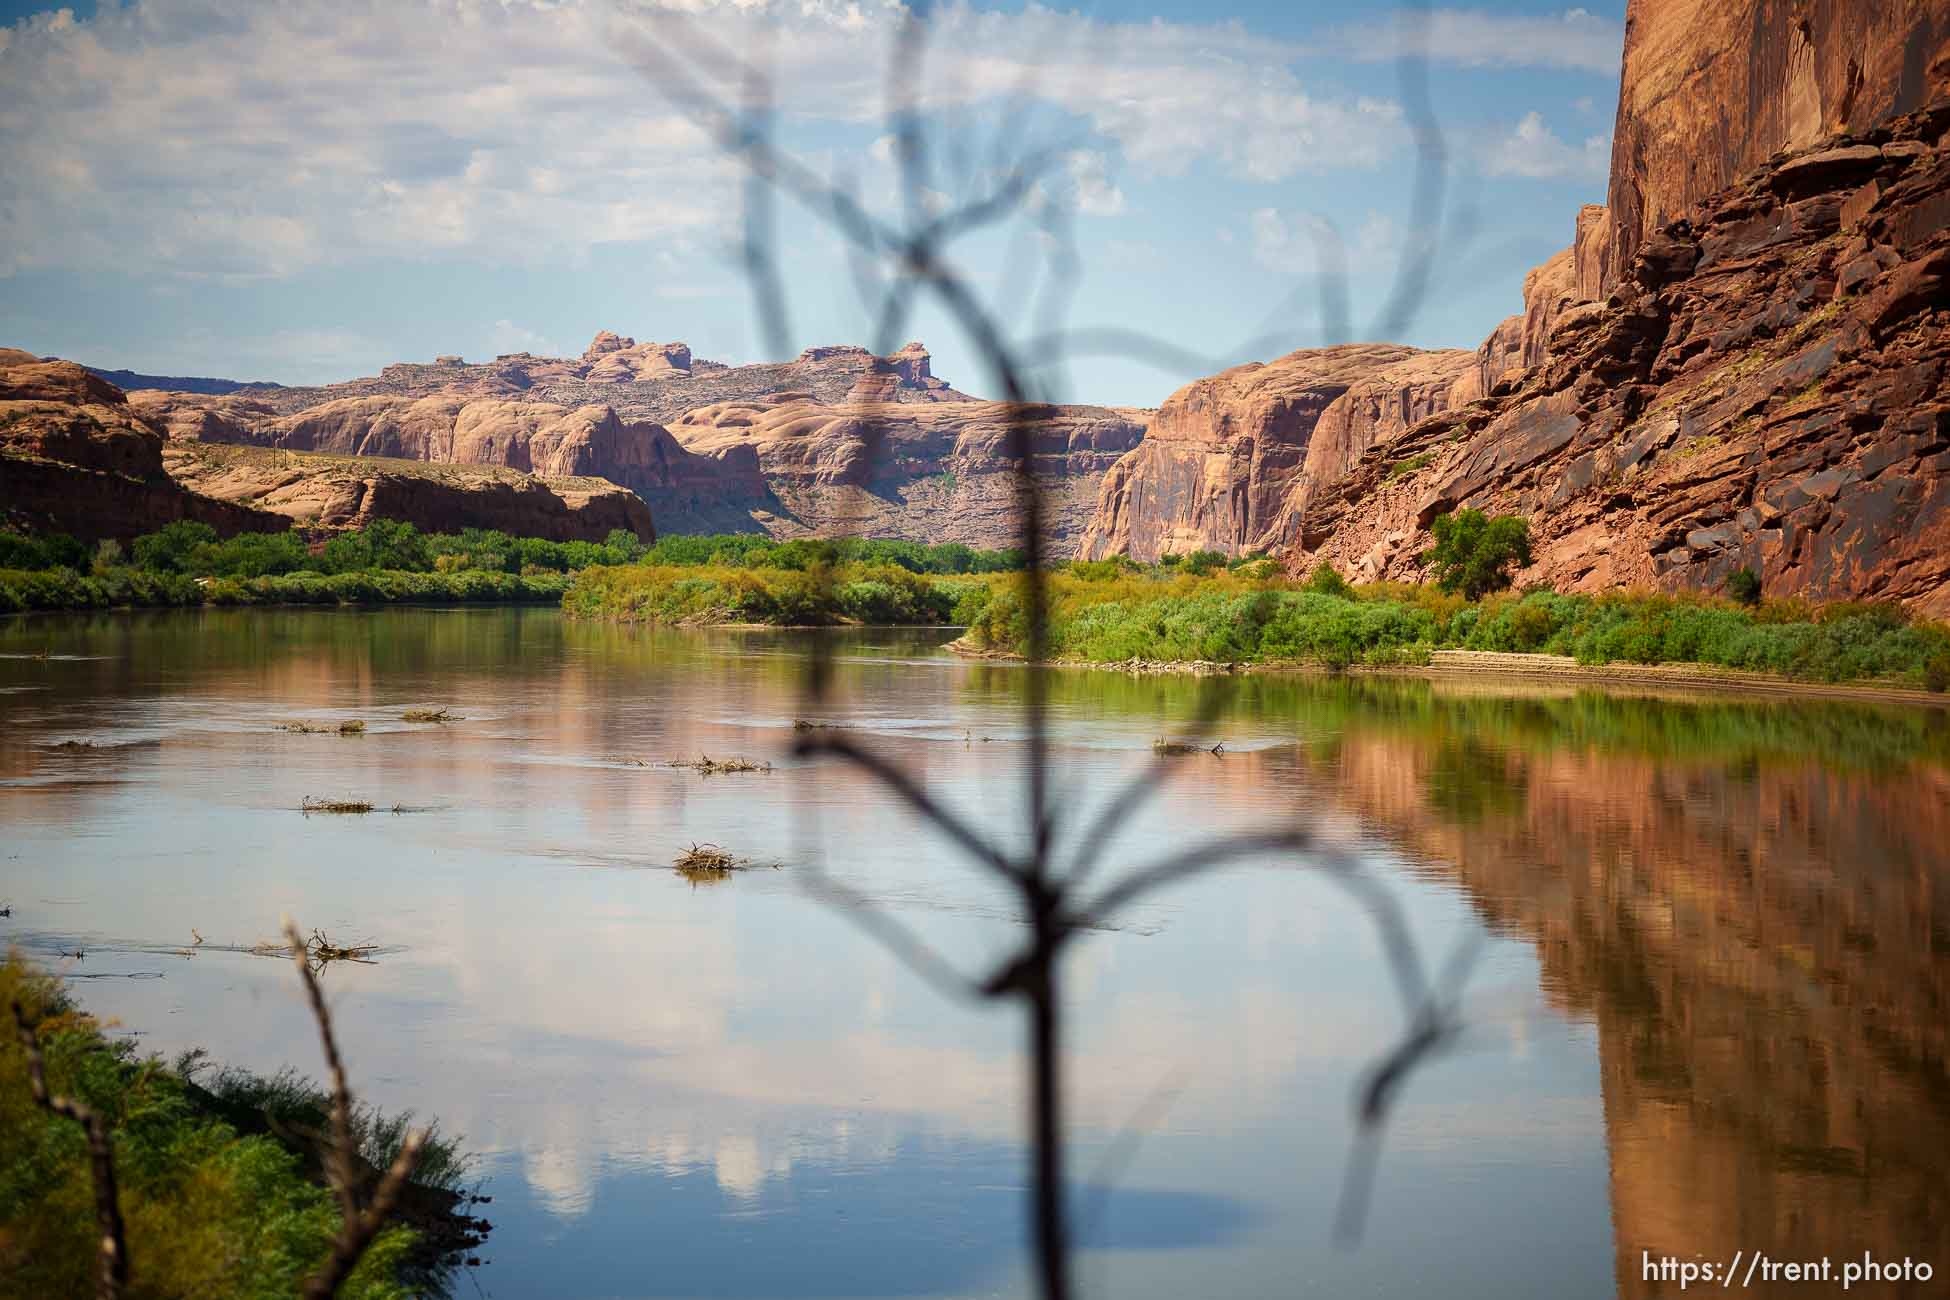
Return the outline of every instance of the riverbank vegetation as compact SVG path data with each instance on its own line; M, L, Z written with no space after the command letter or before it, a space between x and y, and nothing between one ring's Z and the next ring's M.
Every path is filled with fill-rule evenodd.
M17 1003L38 1045L50 1094L73 1097L103 1117L109 1127L130 1271L129 1296L290 1296L332 1249L341 1213L301 1135L326 1132L330 1097L293 1073L267 1078L233 1070L209 1071L195 1053L173 1064L137 1056L128 1040L111 1041L56 983L11 955L0 966L0 1008L9 1008L0 1044L0 1274L0 1294L23 1297L93 1295L100 1244L87 1138L81 1125L38 1104L31 1089L29 1055L9 1011ZM429 1253L440 1215L465 1200L458 1189L468 1167L452 1143L435 1137L425 1144L401 1217L416 1220L430 1212L428 1232L398 1225L382 1231L338 1295L379 1299L428 1293L444 1265ZM405 1117L387 1118L362 1107L355 1115L356 1148L369 1166L386 1168L405 1136Z
M677 624L757 623L792 626L943 624L953 622L957 606L967 593L985 591L983 576L929 576L889 563L843 563L793 568L647 564L584 570L569 588L562 605L570 616L614 621Z
M1751 606L1704 594L1505 592L1473 600L1426 586L1386 583L1351 586L1327 568L1303 582L1215 573L1203 578L1139 572L1097 582L1058 574L1050 581L1052 653L1079 662L1196 661L1227 663L1308 663L1336 667L1427 664L1436 649L1568 655L1581 664L1697 664L1828 683L1881 680L1940 691L1950 688L1950 627L1912 619L1904 608L1890 603L1813 605L1799 601L1764 601ZM1020 654L1028 636L1021 582L1001 579L971 593L959 605L971 648Z
M0 532L0 612L144 606L491 602L496 603L553 603L559 601L573 571L590 566L626 564L642 556L645 548L635 536L618 529L604 542L556 542L472 528L457 534L422 534L410 524L388 520L336 535L314 549L299 532L243 534L221 541L207 525L182 520L137 538L128 548L107 540L91 551L73 538Z

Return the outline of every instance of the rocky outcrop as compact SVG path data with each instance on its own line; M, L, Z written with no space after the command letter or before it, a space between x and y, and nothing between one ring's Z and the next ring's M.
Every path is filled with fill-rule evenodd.
M1439 512L1467 505L1530 518L1538 563L1521 578L1590 591L1622 586L1714 589L1741 566L1757 571L1769 596L1900 599L1931 615L1950 615L1950 317L1944 280L1950 269L1950 99L1858 135L1835 137L1771 160L1684 218L1645 238L1605 304L1566 312L1549 338L1550 359L1505 394L1441 414L1374 448L1305 523L1304 548L1358 576L1414 577L1428 522ZM1389 475L1403 461L1426 463L1413 474Z
M1012 407L1007 403L966 401L923 404L879 400L870 384L865 395L836 406L788 392L763 401L727 401L691 411L668 428L689 452L723 463L748 455L776 502L754 516L770 531L782 535L843 532L1002 548L1018 544L1017 480L1011 446L1013 420L1025 421L1033 465L1042 490L1045 544L1058 554L1073 553L1106 470L1145 436L1144 412L1085 406Z
M1190 384L1171 395L1153 418L1143 441L1107 472L1080 549L1087 559L1123 553L1148 562L1163 553L1211 549L1233 554L1278 547L1295 537L1306 508L1308 464L1320 472L1356 458L1377 439L1392 437L1414 421L1448 406L1450 391L1478 359L1466 351L1424 352L1397 344L1357 344L1295 352L1270 363L1251 363Z
M85 540L127 539L185 518L207 523L224 535L285 527L283 519L186 491L166 474L162 460L163 432L131 408L120 390L80 366L64 361L47 361L16 349L0 349L0 519L12 527L68 533Z
M345 397L284 416L254 396L209 397L143 392L132 403L178 439L453 466L499 467L552 479L597 479L638 493L665 528L750 528L751 511L769 504L770 494L750 451L708 457L687 451L662 425L649 421L624 421L609 405L574 407L502 397L472 398L462 395Z
M1802 150L1836 133L1859 134L1888 118L1913 111L1950 87L1950 3L1939 0L1629 0L1620 97L1614 133L1609 196L1613 242L1604 288L1620 280L1647 238L1782 150Z
M440 465L375 457L347 457L173 440L164 450L164 461L173 479L206 496L275 513L289 523L324 529L358 528L378 519L406 519L423 530L455 532L468 527L495 529L517 536L557 540L601 540L618 528L649 542L656 539L651 510L638 494L599 478L537 476L495 467Z
M145 418L183 440L460 465L500 466L550 477L600 477L638 492L667 532L766 530L784 536L843 531L1000 547L1014 544L1014 485L1006 449L1008 407L969 399L933 375L926 347L914 342L886 358L849 346L811 348L787 365L732 367L694 361L683 344L647 344L605 331L576 362L503 357L491 366L390 366L382 376L396 391L374 391L367 381L324 389L203 395L144 392L130 399ZM1143 414L1092 407L1037 407L1029 412L1039 476L1048 488L1046 542L1065 555L1073 550L1106 467L1144 435Z

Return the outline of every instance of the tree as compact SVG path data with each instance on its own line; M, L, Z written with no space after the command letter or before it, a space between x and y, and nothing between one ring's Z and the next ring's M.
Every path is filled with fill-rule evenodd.
M155 532L138 537L133 544L133 557L137 565L146 569L167 572L187 572L192 553L201 545L218 541L217 531L204 523L186 520L178 520Z
M1480 510L1466 509L1436 517L1430 528L1436 544L1420 557L1432 570L1438 587L1445 592L1458 593L1472 600L1511 586L1513 570L1533 562L1527 520L1513 516L1487 516Z

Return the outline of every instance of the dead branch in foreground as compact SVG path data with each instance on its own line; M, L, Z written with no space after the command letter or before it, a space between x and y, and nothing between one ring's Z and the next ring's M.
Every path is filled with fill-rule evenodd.
M106 1121L99 1112L68 1096L51 1094L46 1081L44 1061L36 1035L19 1001L12 1003L12 1013L27 1060L32 1096L41 1107L78 1123L86 1133L100 1242L100 1257L96 1294L99 1300L120 1300L128 1283L128 1261L124 1221L120 1209L111 1138Z
M284 926L285 941L300 975L320 1037L330 1079L332 1098L331 1137L321 1157L324 1173L341 1206L341 1225L328 1257L305 1282L300 1294L307 1300L329 1300L356 1267L390 1215L419 1158L427 1134L423 1128L407 1131L396 1157L381 1178L368 1205L359 1204L359 1162L353 1130L353 1098L321 988L312 967L310 949L294 923L287 919Z

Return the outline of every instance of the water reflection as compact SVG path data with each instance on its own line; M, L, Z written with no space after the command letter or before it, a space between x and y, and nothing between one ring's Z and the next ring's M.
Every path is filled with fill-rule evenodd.
M314 1059L287 970L243 953L285 914L387 950L379 965L328 973L352 1064L377 1102L435 1112L484 1154L498 1213L483 1284L503 1296L1020 1294L1019 1046L1014 1018L946 1003L793 879L813 856L972 969L1012 944L1006 906L874 787L845 770L787 763L804 640L787 634L666 632L569 624L549 611L180 611L0 623L0 650L53 648L48 661L0 658L0 892L16 905L0 936L41 954L84 946L87 999L164 1052L193 1044L259 1069ZM1122 1295L1644 1295L1638 1251L1910 1252L1948 1265L1944 1049L1950 737L1938 712L1268 677L1237 681L1209 732L1228 752L1174 763L1172 785L1127 831L1134 848L1310 809L1340 835L1369 837L1433 951L1474 930L1499 934L1475 986L1480 1047L1416 1081L1389 1139L1367 1249L1341 1254L1327 1242L1358 1071L1395 1033L1397 1009L1360 913L1321 882L1273 861L1197 883L1074 952L1076 1168L1086 1177L1136 1132L1085 1262L1092 1290ZM937 633L848 636L825 719L859 728L970 815L996 820L1013 808L1020 669L936 655ZM1200 706L1189 680L1066 672L1053 690L1060 782L1073 799L1098 799ZM694 891L669 865L694 840L783 865ZM702 753L772 759L775 771L712 777L653 765ZM303 818L305 796L351 797L428 812ZM364 736L278 732L290 719L366 722ZM465 722L403 723L405 709L447 705ZM195 928L211 949L172 956Z

